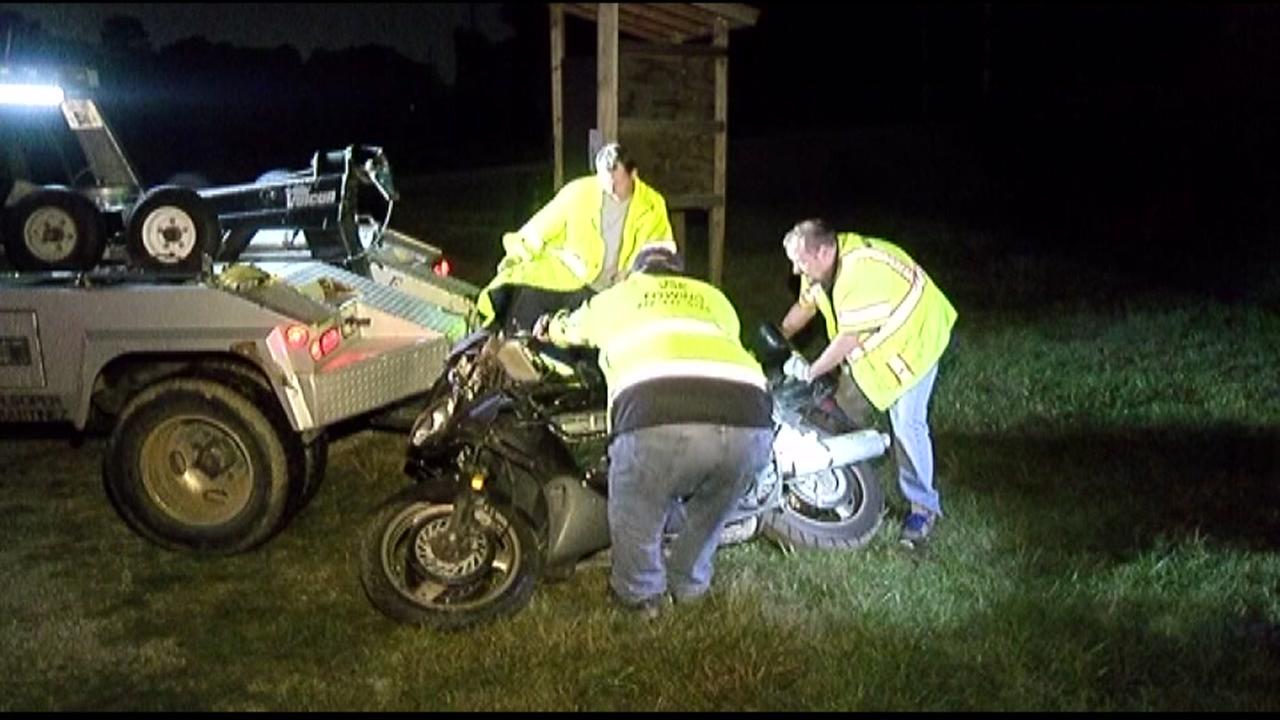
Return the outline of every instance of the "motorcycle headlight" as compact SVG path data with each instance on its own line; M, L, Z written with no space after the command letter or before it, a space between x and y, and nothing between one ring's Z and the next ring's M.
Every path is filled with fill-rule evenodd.
M456 400L452 395L433 405L423 412L415 422L411 432L411 444L415 446L421 446L439 435L447 426L456 406Z

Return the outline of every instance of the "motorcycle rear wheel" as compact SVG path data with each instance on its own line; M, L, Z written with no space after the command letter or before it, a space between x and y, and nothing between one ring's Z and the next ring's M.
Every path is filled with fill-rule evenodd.
M885 505L883 490L874 470L869 463L865 462L792 479L787 485L779 508L762 516L762 528L765 535L779 542L797 547L825 550L853 550L865 546L881 526Z
M540 577L542 561L530 524L516 511L484 503L475 509L480 529L465 540L474 553L448 564L431 555L430 540L443 531L454 505L432 502L424 496L424 489L414 486L392 497L377 510L363 532L360 560L362 585L369 600L381 613L399 622L446 631L461 629L515 613L527 605ZM442 570L434 577L428 577L431 567Z

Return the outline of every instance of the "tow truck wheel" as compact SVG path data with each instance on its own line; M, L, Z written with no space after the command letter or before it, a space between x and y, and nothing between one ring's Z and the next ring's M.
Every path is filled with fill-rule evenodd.
M123 409L108 445L103 469L107 491L118 513L133 530L146 539L168 548L206 554L232 554L249 550L271 537L285 522L290 489L289 459L284 442L272 422L251 400L218 382L196 378L173 378L159 382L138 393Z
M323 481L327 469L328 437L323 433L304 443L292 430L267 381L260 373L238 362L210 360L201 363L191 369L190 376L208 379L231 388L251 401L266 414L276 428L289 460L290 495L285 523L305 508L316 495Z
M90 200L65 188L44 188L25 196L15 204L6 217L3 239L6 256L15 268L23 271L90 270L101 261L105 247L105 231L102 217Z
M126 247L133 261L144 268L163 271L200 272L204 256L216 257L221 238L221 230L217 216L206 201L192 189L172 186L163 186L149 190L129 212L125 220Z

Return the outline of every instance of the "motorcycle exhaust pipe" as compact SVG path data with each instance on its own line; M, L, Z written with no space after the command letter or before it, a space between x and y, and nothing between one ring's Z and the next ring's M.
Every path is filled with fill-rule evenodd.
M795 476L824 471L857 463L879 457L887 451L891 442L889 435L873 429L866 429L824 438L813 432L804 432L784 425L775 439L774 445L775 461L778 472L784 476Z

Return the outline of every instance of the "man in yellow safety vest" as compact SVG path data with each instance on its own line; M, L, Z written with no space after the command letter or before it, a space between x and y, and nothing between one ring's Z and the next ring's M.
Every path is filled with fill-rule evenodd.
M676 247L664 197L639 178L636 163L621 145L611 142L598 151L594 160L596 175L569 181L554 198L515 232L503 236L504 255L496 275L477 297L477 306L483 326L510 330L529 329L542 314L556 309L575 307L588 297L622 279L639 251L654 244L676 251Z
M668 590L678 603L697 599L708 591L713 571L712 559L731 508L770 459L772 438L771 401L761 367L741 344L738 315L730 302L715 286L683 275L679 256L663 247L649 247L639 253L631 275L570 313L564 310L536 324L535 333L558 345L584 345L599 348L598 362L608 386L610 428L608 514L612 547L610 588L622 604L654 615ZM670 556L664 561L661 542L671 515L679 516L683 505L683 524L670 544Z
M937 374L939 360L947 346L958 313L925 271L896 244L850 232L837 233L822 219L803 220L785 235L783 244L794 273L801 275L800 297L783 318L781 330L789 339L807 325L817 312L823 315L830 343L811 364L802 356L794 355L783 368L789 376L808 381L843 364L859 389L876 409L888 412L899 471L899 488L910 505L899 540L910 546L925 540L941 512L940 496L934 487L933 452L927 418L928 403Z

